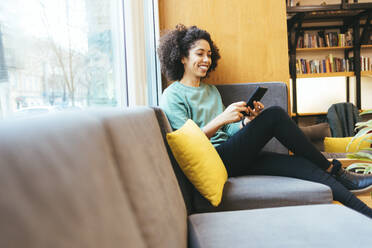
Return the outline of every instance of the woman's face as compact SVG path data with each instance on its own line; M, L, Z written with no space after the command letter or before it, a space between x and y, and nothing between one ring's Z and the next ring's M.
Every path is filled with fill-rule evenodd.
M205 40L204 39L200 39L200 40L195 41L189 51L189 56L187 57L182 58L182 61L181 61L184 65L184 77L186 76L190 78L200 78L198 79L205 77L210 66L212 61L211 58L211 51L209 43Z

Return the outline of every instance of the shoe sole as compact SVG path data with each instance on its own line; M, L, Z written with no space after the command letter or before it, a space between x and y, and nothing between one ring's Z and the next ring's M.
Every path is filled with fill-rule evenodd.
M372 190L372 185L371 185L367 187L362 189L354 190L350 190L350 192L354 193L352 194L358 195Z

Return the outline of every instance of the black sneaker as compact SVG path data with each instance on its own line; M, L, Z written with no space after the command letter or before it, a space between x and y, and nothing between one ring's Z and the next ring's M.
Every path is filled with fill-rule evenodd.
M365 192L366 192L372 189L372 175L364 175L351 172L348 171L343 169L340 162L335 159L332 161L333 167L330 174L337 178L335 179L341 183L354 194L359 194Z

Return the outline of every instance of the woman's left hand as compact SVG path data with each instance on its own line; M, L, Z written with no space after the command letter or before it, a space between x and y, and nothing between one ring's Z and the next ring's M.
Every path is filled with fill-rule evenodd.
M247 118L250 120L252 120L261 113L261 112L264 108L264 106L261 102L257 101L254 101L253 103L254 107L253 111L250 107L248 107L249 115Z

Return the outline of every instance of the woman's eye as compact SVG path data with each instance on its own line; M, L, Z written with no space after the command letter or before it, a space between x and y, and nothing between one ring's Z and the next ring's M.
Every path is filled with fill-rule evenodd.
M211 58L211 54L208 54L208 57Z

